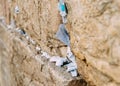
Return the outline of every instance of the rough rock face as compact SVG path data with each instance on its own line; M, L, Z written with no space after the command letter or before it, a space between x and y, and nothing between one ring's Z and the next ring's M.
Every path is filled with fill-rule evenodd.
M65 0L66 3L68 8L68 15L67 17L68 21L67 25L67 29L70 35L71 47L76 57L78 68L79 73L84 77L90 85L103 86L119 86L120 84L120 52L120 1L118 0ZM61 18L60 18L57 6L57 0L6 0L8 1L1 0L3 4L0 7L4 8L4 6L6 10L2 13L0 13L1 17L3 14L6 18L7 23L14 19L16 22L17 27L23 28L41 47L42 49L52 55L56 55L65 56L66 54L66 46L59 41L55 38L55 33L57 32L59 25L61 22ZM19 14L14 14L14 10L16 6L18 6L20 10L19 9Z
M120 3L116 0L81 0L77 1L75 2L79 4L77 5L75 5L73 9L73 3L74 5L75 1L71 2L72 3L68 2L70 4L72 12L71 11L71 15L68 16L71 17L71 16L74 18L69 18L69 20L71 23L71 27L70 31L71 41L72 45L71 46L74 52L74 53L78 58L79 59L78 61L79 71L83 76L84 74L86 78L91 81L92 80L96 85L103 86L108 86L112 85L113 86L120 85L120 76L119 78L120 72L120 39L120 24L119 26L120 20L120 9L119 5ZM81 65L81 64L79 60L84 60L86 66ZM79 9L76 8L80 7L79 8Z
M77 77L75 78L70 75L65 69L66 68L62 68L56 67L54 63L50 63L46 58L40 56L40 54L37 54L37 53L34 46L30 43L22 36L13 30L7 30L7 28L3 27L4 26L0 24L0 60L1 58L0 63L1 68L0 71L0 86L87 86L87 84L85 80L81 77Z

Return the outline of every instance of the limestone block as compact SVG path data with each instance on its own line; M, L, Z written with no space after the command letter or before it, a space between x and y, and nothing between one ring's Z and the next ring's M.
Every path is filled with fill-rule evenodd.
M78 69L81 74L85 76L88 81L92 81L95 85L100 86L109 86L109 83L113 83L114 85L112 86L119 86L120 84L120 77L119 79L120 71L120 52L119 54L120 48L120 42L119 38L120 26L119 28L120 12L119 5L120 3L116 0L77 0L73 1L67 1L70 7L71 5L70 11L71 9L71 11L69 15L68 18L71 23L69 27L71 27L70 31L71 43L72 43L71 46L74 53L78 59ZM84 67L80 60L82 60L84 64Z

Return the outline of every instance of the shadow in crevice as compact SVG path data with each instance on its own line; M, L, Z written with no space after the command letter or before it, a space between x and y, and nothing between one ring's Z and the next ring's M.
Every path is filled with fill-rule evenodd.
M81 80L75 80L70 82L68 86L88 86L87 82L83 79L79 79Z

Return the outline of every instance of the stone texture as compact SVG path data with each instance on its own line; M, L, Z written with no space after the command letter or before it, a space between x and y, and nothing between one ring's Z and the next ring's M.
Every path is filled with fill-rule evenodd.
M95 85L98 86L119 86L120 84L120 76L119 78L120 72L120 39L120 24L119 26L120 20L120 1L118 0L65 0L66 3L68 8L68 17L67 15L68 22L66 27L69 32L70 36L71 46L72 50L75 54L78 66L78 71L91 86ZM58 12L57 4L57 0L21 0L2 0L0 1L4 1L2 5L0 5L0 7L5 6L6 6L7 3L6 11L1 14L0 12L0 16L1 15L3 14L6 18L8 24L12 18L13 19L15 20L18 28L19 27L24 28L27 33L40 45L42 49L52 55L56 55L65 56L66 46L59 41L55 38L55 33L57 32L59 24L61 23L61 19ZM18 5L20 9L20 13L15 15L14 11L14 7ZM30 84L36 83L37 84L36 80Z
M50 63L46 58L43 57L42 58L40 54L36 54L35 52L35 48L32 44L28 44L28 41L23 38L25 37L22 37L18 34L12 31L12 32L5 27L3 27L0 25L0 60L1 58L0 63L1 68L0 73L0 82L1 86L81 86L86 86L87 84L83 78L82 77L78 77L74 78L65 70L65 68L56 67L54 63Z
M120 76L119 78L120 72L119 73L120 67L120 37L119 33L120 27L119 25L120 21L120 12L119 5L120 3L116 0L80 0L77 5L73 8L73 3L74 5L75 1L71 2L68 2L72 8L71 9L72 11L68 19L71 19L68 21L71 21L71 28L70 32L71 40L72 45L71 46L75 55L78 57L78 64L79 72L86 77L86 79L91 81L96 84L94 85L103 86L109 86L110 84L114 86L119 86L120 84ZM86 65L86 66L81 65L80 60L83 60ZM72 15L76 14L76 16L74 16ZM79 6L79 9L76 9L78 8ZM73 16L73 18L70 17Z

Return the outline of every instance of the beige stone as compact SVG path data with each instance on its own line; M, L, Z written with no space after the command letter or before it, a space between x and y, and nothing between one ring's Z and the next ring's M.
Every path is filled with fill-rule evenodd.
M95 85L96 86L119 86L120 84L120 77L119 79L120 71L120 19L120 1L118 0L65 0L66 3L68 8L68 15L67 17L68 21L66 25L68 31L70 35L71 47L76 57L79 72L84 78L91 86ZM17 27L20 27L25 29L25 30L31 38L35 40L37 44L41 46L42 49L52 55L56 55L65 56L66 54L66 46L60 42L60 41L55 38L55 33L57 32L59 24L61 23L61 18L60 18L57 6L57 0L21 0L11 0L9 3L6 1L7 6L8 4L9 12L8 9L2 14L6 14L10 16L6 16L7 20L13 19L16 21ZM14 14L14 9L17 4L21 12L18 14ZM37 85L38 82L34 81L30 84L32 85L34 83ZM25 52L21 52L22 55ZM31 62L31 66L33 63L35 62ZM29 64L27 63L23 63L27 65ZM33 71L30 71L31 75ZM3 6L1 5L0 5L1 8ZM0 15L2 15L1 12Z
M0 82L1 86L77 86L81 85L82 86L86 86L87 84L85 80L81 77L77 77L75 78L70 75L71 74L67 72L65 67L61 68L60 67L56 67L54 63L50 63L46 58L42 57L41 58L41 54L36 54L35 51L35 46L31 44L29 46L27 40L22 38L19 34L16 34L15 32L8 30L7 30L6 26L5 28L2 24L2 27L0 22L0 58L1 59L0 62L1 69L0 72ZM78 82L81 81L83 82Z

